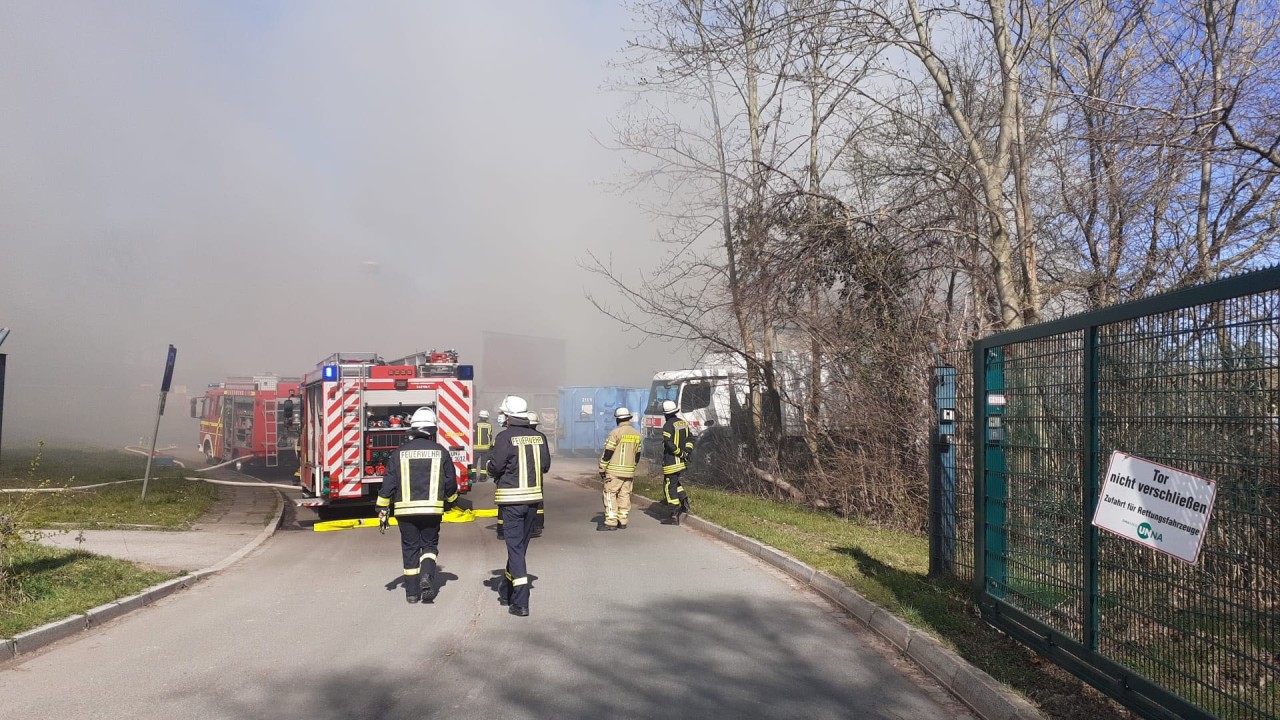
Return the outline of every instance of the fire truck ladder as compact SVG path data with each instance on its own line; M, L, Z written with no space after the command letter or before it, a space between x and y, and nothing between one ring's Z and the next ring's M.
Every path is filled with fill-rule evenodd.
M344 432L342 443L342 465L344 478L362 478L364 465L362 456L363 448L363 431L365 419L364 411L365 405L365 385L362 381L357 389L358 397L356 404L348 405L345 400L342 415L343 428L359 428L359 432L351 433Z
M263 416L265 425L264 432L264 458L266 467L279 467L277 399L273 398L263 400Z

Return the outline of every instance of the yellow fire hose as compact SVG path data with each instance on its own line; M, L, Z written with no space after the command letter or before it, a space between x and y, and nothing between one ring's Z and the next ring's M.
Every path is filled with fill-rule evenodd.
M471 522L477 518L496 517L498 512L496 508L467 509L456 507L452 507L442 515L442 522L458 523ZM379 527L378 517L319 522L312 526L314 532L326 532L366 527ZM396 519L392 516L389 520L389 525L397 525Z

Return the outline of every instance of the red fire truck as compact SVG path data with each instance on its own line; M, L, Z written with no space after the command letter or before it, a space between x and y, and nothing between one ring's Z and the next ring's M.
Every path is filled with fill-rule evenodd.
M438 419L437 441L450 450L456 468L460 492L469 492L474 460L472 430L474 403L473 366L459 364L456 351L432 351L387 361L373 353L340 353L328 357L302 379L301 465L298 478L306 496L298 505L315 507L374 503L390 454L405 441L409 418L421 406L433 407Z
M260 461L267 467L278 467L283 459L288 466L296 463L295 445L300 429L300 378L269 374L249 377L232 377L223 382L211 384L202 396L191 398L191 416L200 420L198 446L210 464L243 458L252 461Z

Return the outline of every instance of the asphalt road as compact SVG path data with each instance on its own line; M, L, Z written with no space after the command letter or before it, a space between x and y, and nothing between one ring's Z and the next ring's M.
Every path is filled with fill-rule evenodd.
M530 548L531 616L518 619L499 606L489 581L505 564L505 548L493 535L491 520L445 525L441 551L444 585L433 605L406 605L399 582L398 535L367 528L318 534L294 523L229 570L162 602L0 669L0 708L5 719L267 718L309 720L368 718L869 718L972 717L944 691L826 603L757 560L684 527L664 526L640 513L624 532L596 532L601 503L597 492L554 478L547 483L547 532ZM478 508L491 501L492 484L482 484L471 494ZM563 478L586 465L560 461L551 474Z

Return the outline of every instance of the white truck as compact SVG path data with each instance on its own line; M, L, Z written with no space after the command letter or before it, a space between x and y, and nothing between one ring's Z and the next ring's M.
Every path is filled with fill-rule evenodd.
M700 435L713 426L728 429L750 412L750 399L745 365L740 356L718 354L708 358L713 364L691 369L662 371L654 375L649 396L649 402L642 417L643 457L656 460L660 459L664 418L661 409L663 400L676 401L680 417L689 423L694 434ZM782 410L784 436L804 437L803 398L807 397L807 365L798 354L787 352L774 353L774 365Z

